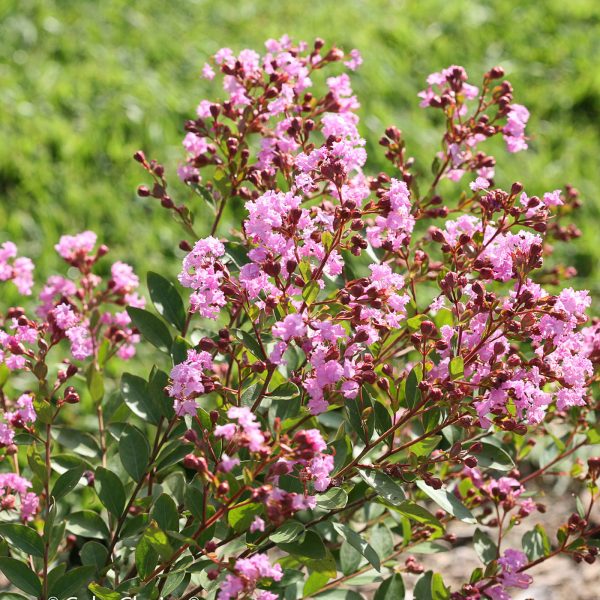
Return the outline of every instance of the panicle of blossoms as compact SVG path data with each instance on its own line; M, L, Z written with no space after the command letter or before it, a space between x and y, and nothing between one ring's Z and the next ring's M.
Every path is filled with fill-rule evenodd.
M4 281L11 280L17 288L20 294L29 295L32 293L34 264L28 257L17 257L17 246L13 243L9 241L3 243L0 247L0 281Z
M171 383L166 390L174 400L174 410L178 416L190 415L195 416L198 409L197 397L212 390L215 382L203 372L213 370L213 363L211 355L205 351L198 352L191 349L187 353L187 359L174 366L170 373Z
M460 180L466 171L475 171L481 179L490 180L494 177L495 159L476 149L478 144L490 137L502 133L509 152L517 152L527 148L525 128L530 114L524 106L513 103L512 86L506 80L495 86L493 82L505 76L502 67L495 67L485 74L482 89L467 83L468 75L462 66L451 66L439 72L433 73L427 78L428 88L417 95L422 99L421 106L444 110L448 123L447 131L444 137L445 150L437 156L443 166L437 178L444 176L454 181ZM468 101L472 101L473 112L469 113L470 105Z
M179 280L182 286L193 289L190 299L190 308L192 312L196 312L205 318L216 319L227 300L222 288L228 279L227 269L219 259L225 254L225 246L217 239L211 236L198 241L193 248L183 259L182 270L179 275Z
M0 421L0 447L7 447L12 445L14 440L15 431L21 429L28 429L36 422L37 415L33 405L33 395L25 393L21 395L17 400L15 404L15 410L9 411L4 411L2 416L6 422Z
M27 491L32 487L32 483L28 480L14 473L0 473L0 510L8 512L19 509L21 520L25 522L32 520L38 509L39 503L39 498L35 493Z
M283 576L283 572L279 564L271 565L269 558L266 554L255 554L248 558L238 559L235 564L233 573L227 575L225 579L220 585L220 589L217 596L217 600L227 600L239 598L246 598L250 597L259 600L276 600L277 595L257 589L257 586L262 579L269 578L275 581L280 581Z
M501 573L497 578L498 584L485 589L485 594L493 600L510 600L511 596L505 589L515 587L521 589L527 589L531 584L533 580L529 574L520 571L528 562L527 556L521 551L508 548L498 560L498 564L501 568Z
M103 337L108 340L121 358L127 359L135 355L134 344L139 341L139 335L131 326L131 320L126 312L103 312L96 324L92 326L90 320L92 312L106 305L144 307L144 301L135 291L140 283L129 264L115 262L111 270L111 277L105 288L101 287L102 279L91 271L94 265L109 250L103 245L92 255L97 239L93 232L87 231L80 234L63 236L55 247L62 258L79 271L80 277L75 281L56 275L50 276L39 295L40 303L35 310L40 320L36 321L27 318L22 308L9 309L4 330L0 330L0 360L13 370L31 366L39 345L44 355L53 346L65 338L70 342L72 356L78 360L85 360L96 352Z

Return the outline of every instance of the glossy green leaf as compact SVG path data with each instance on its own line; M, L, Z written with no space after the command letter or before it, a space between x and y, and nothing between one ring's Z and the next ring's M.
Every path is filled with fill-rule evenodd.
M289 520L284 523L274 532L268 537L274 544L289 543L293 542L302 536L304 532L304 527L300 522L293 520Z
M94 576L96 569L92 566L82 566L71 569L59 578L49 589L49 596L57 598L68 598L78 593L82 588L86 588Z
M0 557L0 570L13 585L31 596L38 597L42 592L42 587L38 577L26 564L11 557Z
M388 476L380 471L362 469L358 469L360 477L383 498L383 499L392 504L396 504L406 499L406 497L402 489Z
M124 509L126 501L126 495L124 487L119 477L111 471L102 467L98 467L95 472L95 482L94 486L100 500L110 513L119 519Z
M487 533L484 532L477 528L474 533L473 540L474 548L478 556L485 566L493 560L496 559L497 553L497 546Z
M59 500L65 496L75 488L81 479L85 468L83 462L80 465L66 471L57 479L51 491L51 495L55 500Z
M332 522L333 527L338 534L364 556L367 560L376 570L380 571L380 559L373 547L359 534L346 525L336 522Z
M186 319L186 314L183 301L176 287L168 280L161 275L150 270L147 275L147 280L148 290L152 301L158 313L176 328L180 332L184 330Z
M90 538L107 539L109 536L109 531L105 522L95 512L88 510L84 510L70 514L67 518L67 530L76 535Z
M179 531L179 513L175 501L168 495L163 493L159 496L154 505L151 512L150 517L155 520L160 528L165 531Z
M403 600L405 597L405 588L401 573L395 573L395 574L381 583L374 596L374 600Z
M145 474L150 454L150 447L146 436L138 429L129 424L124 430L119 441L119 457L125 469L134 481L138 482Z
M325 492L316 496L316 505L320 508L327 510L332 510L338 508L342 508L347 505L348 495L343 488L333 487Z
M44 553L44 544L42 539L38 533L33 529L22 524L10 523L0 523L0 536L7 540L11 546L20 550L31 556L43 557Z
M157 424L162 416L161 406L155 401L155 397L149 392L147 381L139 377L126 372L122 375L120 388L123 399L125 403L133 413L144 420L153 424Z
M280 543L276 545L285 552L301 557L313 559L323 559L326 555L326 549L319 535L314 531L308 530L303 540L290 543Z
M166 325L157 317L144 309L132 307L128 307L127 311L134 325L139 331L142 336L160 350L166 353L170 352L172 344L172 337Z
M469 523L476 523L477 521L472 514L453 493L444 488L438 490L428 485L424 481L420 480L416 482L418 487L424 492L437 504L444 510L450 514L463 521Z

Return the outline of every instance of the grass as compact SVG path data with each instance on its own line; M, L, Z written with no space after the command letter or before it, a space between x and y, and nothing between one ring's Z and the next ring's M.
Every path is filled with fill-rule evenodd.
M580 188L585 203L578 222L585 236L564 250L590 288L600 291L597 230L600 214L600 70L595 62L600 54L600 4L595 0L547 0L543 2L348 0L321 0L317 2L216 1L104 0L4 0L0 7L0 240L13 239L25 254L35 259L42 276L59 266L52 247L60 235L92 227L113 250L113 256L133 263L142 273L150 269L177 273L177 226L169 224L159 207L136 197L135 188L146 178L130 155L140 147L150 156L162 159L171 173L181 157L182 124L202 98L221 93L198 76L206 56L222 46L262 48L263 39L283 35L310 40L317 36L346 48L359 47L366 61L355 78L355 89L362 103L362 130L368 141L373 170L383 165L376 142L385 126L396 123L404 132L420 169L427 171L439 137L428 112L418 108L416 95L428 73L454 63L464 65L475 80L490 66L502 64L515 88L515 97L533 112L528 130L533 136L530 152L509 156L498 146L497 182L503 186L520 179L532 195L570 183ZM188 198L185 188L178 187L178 196Z

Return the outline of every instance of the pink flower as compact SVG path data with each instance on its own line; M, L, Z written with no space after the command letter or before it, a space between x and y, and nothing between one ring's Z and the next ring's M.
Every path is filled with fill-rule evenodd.
M62 303L52 310L52 314L57 325L60 329L65 330L69 329L78 324L80 320L80 316L74 312L69 304Z
M67 261L71 262L88 254L92 251L97 241L97 237L95 233L89 230L73 236L69 235L62 236L55 248L59 255Z
M334 460L332 455L322 455L316 457L312 460L307 468L308 472L314 480L314 486L315 490L320 491L326 490L331 480L330 475L334 467Z
M219 465L219 469L224 472L229 472L236 466L240 465L240 459L236 457L229 457L226 453L222 453ZM231 438L235 432L235 426L234 426L230 436L223 436L227 439L231 439Z
M294 313L286 316L283 320L278 322L273 326L272 331L273 335L279 337L287 342L294 337L303 337L306 333L306 326L303 321L302 315L298 313Z
M265 447L265 437L260 429L260 425L256 422L256 417L251 411L249 407L238 407L234 406L229 408L227 415L230 419L237 421L237 426L233 423L229 423L215 427L214 434L217 437L223 437L228 440L234 440L239 444L246 447L253 452L261 452Z
M482 190L489 188L490 184L490 183L486 178L482 177L477 177L475 181L470 183L469 186L473 191Z
M54 307L54 303L57 298L68 297L74 295L76 291L76 287L73 282L60 276L55 275L48 278L46 284L40 293L39 298L42 304L36 311L40 317L45 318L50 311Z
M65 332L71 344L71 351L74 357L79 360L83 360L93 354L93 342L87 325L80 325L78 326L72 327Z
M205 138L198 136L190 131L185 137L183 141L183 145L189 154L195 157L203 154L208 151L208 146L206 142Z
M113 285L112 290L118 293L129 293L136 289L139 285L139 278L135 274L132 267L125 263L118 261L113 264L111 268L111 274Z
M190 415L195 416L198 408L195 398L203 394L209 378L204 375L204 370L213 370L213 364L211 355L205 351L198 352L192 349L188 350L186 360L179 364L175 365L171 371L170 375L172 382L167 388L168 393L174 400L174 410L178 416Z
M194 291L190 297L191 311L200 313L204 318L216 319L221 309L226 303L225 296L220 288L224 275L223 269L215 260L225 254L225 249L222 243L214 237L208 237L198 241L191 252L183 258L183 268L178 277L181 284L185 287L192 288Z
M528 148L525 135L525 130L526 124L529 118L529 112L524 106L517 104L513 104L507 116L507 122L503 129L504 138L509 152L518 152Z
M24 521L30 521L37 510L39 503L38 497L34 494L26 491L33 486L30 481L14 473L0 473L0 495L5 497L5 499L16 493L19 495L21 506L21 519Z
M34 267L33 263L29 258L23 257L17 257L17 248L15 244L11 242L5 242L0 247L0 281L12 280L20 294L27 295L31 294L33 283L33 273Z
M353 49L350 53L350 59L344 62L344 65L353 71L357 69L363 62L362 57L360 53L357 49Z
M211 66L207 63L205 63L202 69L202 75L205 79L210 80L214 79L215 75L215 73Z
M415 219L411 214L410 193L405 183L396 179L392 179L389 191L384 198L389 202L389 210L375 219L375 225L367 228L367 238L374 248L382 247L385 243L393 250L398 250L404 240L410 238L415 224Z
M265 527L265 523L263 519L257 516L256 516L250 526L250 531L251 533L264 531Z

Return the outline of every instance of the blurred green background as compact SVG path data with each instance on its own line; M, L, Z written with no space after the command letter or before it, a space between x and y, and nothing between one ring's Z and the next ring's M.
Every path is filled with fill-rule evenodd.
M172 276L179 270L174 249L180 233L154 201L136 198L135 188L148 179L131 156L137 148L163 161L171 175L174 198L189 199L188 191L176 181L174 170L182 155L183 120L193 115L199 100L222 93L198 75L206 57L222 46L263 49L264 39L285 34L308 41L317 36L346 49L360 48L365 62L353 79L361 103L362 131L369 143L371 169L383 166L377 141L386 125L395 124L403 130L419 168L427 173L440 136L430 112L419 109L416 95L428 74L453 63L465 65L474 82L491 66L502 65L515 88L515 100L528 106L533 113L527 130L533 138L528 152L510 156L497 144L497 183L504 186L521 179L530 194L539 194L570 183L580 189L585 204L577 221L585 236L563 250L589 286L599 292L600 169L600 2L596 0L546 0L542 2L433 0L397 1L320 0L314 3L282 1L146 0L1 0L0 13L0 241L12 239L38 263L38 278L58 266L52 247L60 235L92 227L113 250L112 257L129 261L141 271L163 269Z

